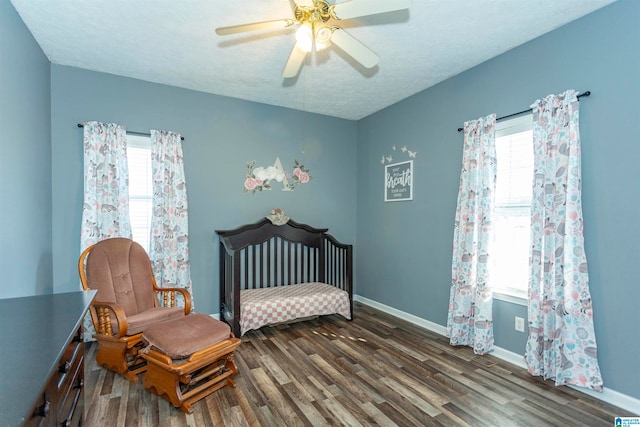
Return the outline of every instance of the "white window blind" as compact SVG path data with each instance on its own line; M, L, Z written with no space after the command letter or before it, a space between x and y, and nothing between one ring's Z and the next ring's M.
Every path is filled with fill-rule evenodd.
M491 259L491 284L495 293L521 298L527 298L529 275L530 220L533 170L532 115L527 115L514 119L499 123L496 132L497 181L496 186L494 236Z
M140 244L148 253L150 242L150 233L152 210L152 179L151 156L151 141L150 137L134 135L127 135L127 155L129 174L129 200L130 218L132 230L133 240Z

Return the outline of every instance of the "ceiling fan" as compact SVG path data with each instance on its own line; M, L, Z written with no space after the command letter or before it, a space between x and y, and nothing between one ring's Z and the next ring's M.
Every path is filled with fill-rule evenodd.
M296 41L283 70L282 75L285 79L297 76L307 54L314 50L319 51L332 44L343 50L366 68L372 68L378 63L379 59L375 53L344 30L331 22L405 9L410 7L411 0L353 0L332 4L325 0L294 0L294 18L251 23L217 28L215 32L219 35L228 35L251 31L288 28L295 26L300 26L296 32Z

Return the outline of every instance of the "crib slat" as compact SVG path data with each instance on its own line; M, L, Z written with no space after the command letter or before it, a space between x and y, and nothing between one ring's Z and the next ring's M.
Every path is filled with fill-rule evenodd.
M251 248L251 252L252 264L251 268L252 272L252 288L255 289L259 287L259 282L258 278L259 274L258 267L258 245L252 245Z
M290 243L287 244L288 252L288 267L289 265L288 274L288 278L287 283L292 283L292 276L293 270L292 259L293 261L292 254L292 246L294 246Z
M293 248L294 252L294 278L293 282L296 283L301 283L299 275L299 264L298 266L299 260L299 254L300 246L299 244L295 244Z
M318 258L317 262L318 276L317 280L320 282L325 282L325 270L326 266L325 261L325 254L327 242L327 239L323 237L322 244L318 252Z
M248 256L248 252L247 248L246 248L242 250L242 251L244 266L244 284L243 289L247 289L248 288L249 276L249 267L248 262L249 264Z
M307 252L307 273L306 282L310 282L314 281L313 276L312 258L313 254L313 249L308 247L306 248Z
M301 283L300 278L298 273L299 269L299 244L290 242L292 257L290 264L294 264L289 268L292 268L292 271L289 283Z
M333 252L333 262L331 262L331 266L333 267L333 282L330 282L336 284L338 283L338 252L336 247L332 245L331 244L331 248Z
M343 284L344 272L344 262L343 264L344 256L344 252L345 251L341 250L339 252L339 256L338 260L339 264L339 276L338 274L339 280L340 278L339 283L335 283L337 284L335 285L341 289L343 289L344 282Z
M289 247L288 254L289 252L289 258L288 262L289 266L289 273L287 283L292 284L296 283L296 267L295 265L297 261L297 252L296 245L291 242L287 242Z
M330 268L329 283L334 284L335 282L335 248L333 245L329 245L330 251L330 258L329 264Z
M263 288L264 285L262 267L262 245L261 243L254 246L256 254L254 254L254 258L255 262L254 269L256 277L257 283L253 286L256 287Z
M266 242L265 241L266 247L266 278L265 282L267 283L267 287L271 287L272 284L271 279L271 240L270 240Z
M283 284L284 283L285 269L285 247L284 240L280 238L280 244L281 250L279 254L280 258L280 268L278 280L276 284L277 285Z

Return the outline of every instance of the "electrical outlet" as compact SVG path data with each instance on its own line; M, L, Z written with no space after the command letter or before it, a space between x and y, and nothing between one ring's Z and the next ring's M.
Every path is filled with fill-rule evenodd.
M524 318L515 316L515 330L520 332L524 332Z

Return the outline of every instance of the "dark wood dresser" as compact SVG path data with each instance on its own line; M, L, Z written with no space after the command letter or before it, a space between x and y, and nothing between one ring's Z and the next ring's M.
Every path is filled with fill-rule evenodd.
M11 426L77 426L83 424L84 392L84 344L82 339L83 319L95 295L95 291L88 291L5 299L0 299L0 427Z

